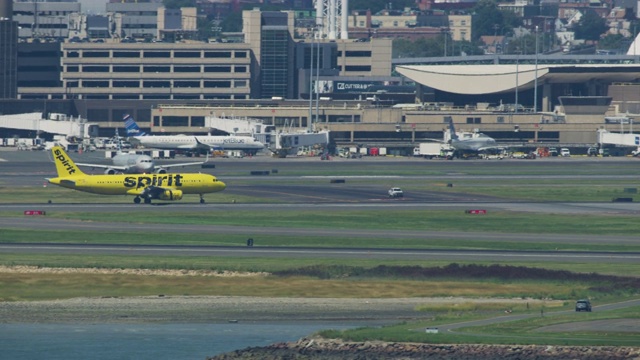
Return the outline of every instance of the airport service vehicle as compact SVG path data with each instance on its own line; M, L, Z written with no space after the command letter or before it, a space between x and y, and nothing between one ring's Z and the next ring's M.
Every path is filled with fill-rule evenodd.
M428 142L426 143L420 143L419 146L414 148L413 155L427 158L432 159L432 158L445 157L451 153L451 155L453 151L448 144L439 143L435 142Z
M591 304L589 300L587 299L581 299L576 302L575 311L578 312L584 311L589 312L593 311L592 310Z
M394 187L388 190L389 197L394 198L403 197L404 194L403 193L402 189L397 187Z
M560 152L560 156L565 157L570 157L570 150L567 148L561 148Z

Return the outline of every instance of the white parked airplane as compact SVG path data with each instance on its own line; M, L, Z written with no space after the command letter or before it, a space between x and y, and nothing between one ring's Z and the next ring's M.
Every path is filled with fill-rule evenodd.
M176 164L156 165L152 157L142 154L131 153L123 152L120 144L120 139L116 130L116 140L118 145L116 155L112 157L112 164L110 165L82 163L77 163L77 165L82 166L105 169L104 173L111 175L120 173L127 174L145 174L152 173L163 174L167 173L167 169L174 167L181 167L195 165L201 165L205 162L195 162Z
M204 151L208 151L216 149L227 150L241 150L249 154L255 155L260 150L264 148L264 144L256 140L250 136L213 136L207 135L203 136L191 135L148 135L141 130L130 115L124 115L125 125L130 142L136 145L141 145L148 148L152 148L174 150L185 150L191 152Z
M450 136L449 143L454 149L463 152L480 152L486 150L500 148L494 139L482 133L474 133L464 134L467 136L460 137L456 134L452 118L449 118L449 132Z

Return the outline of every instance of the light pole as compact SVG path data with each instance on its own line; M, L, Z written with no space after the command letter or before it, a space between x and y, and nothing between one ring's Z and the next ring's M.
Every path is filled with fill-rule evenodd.
M535 29L535 53L536 51L535 58L535 68L534 77L535 75L534 84L534 104L533 110L535 114L537 111L537 101L538 79L538 26L536 26Z
M313 51L314 53L315 33L315 29L313 29L311 33L311 40L312 38L310 53L310 60L309 93L309 113L308 124L307 128L310 133L312 129L313 105L313 72L314 56Z
M518 99L519 73L519 56L520 52L521 51L517 50L516 55L516 69L515 88L515 99L514 112L517 113L518 111Z
M320 61L322 58L320 53L321 47L320 37L317 43L317 49L316 70L316 74L315 72L316 80L316 84L320 84L319 83L320 63ZM314 122L318 124L319 116L319 92L317 88L316 92L315 107L315 117ZM311 131L315 130L313 127Z

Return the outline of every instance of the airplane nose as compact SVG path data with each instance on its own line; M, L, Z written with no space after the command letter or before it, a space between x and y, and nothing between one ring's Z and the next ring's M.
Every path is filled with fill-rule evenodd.
M220 190L224 190L226 188L226 184L224 182L217 180L219 181L217 181L220 187Z

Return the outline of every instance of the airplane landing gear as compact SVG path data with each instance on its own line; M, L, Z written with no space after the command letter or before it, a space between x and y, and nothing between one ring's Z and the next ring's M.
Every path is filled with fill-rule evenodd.
M200 196L200 204L204 204L205 202L205 198L204 200L202 193Z
M139 204L141 201L140 197L136 196L133 200L135 204Z
M145 198L144 201L145 204L151 204L151 199L149 198Z

